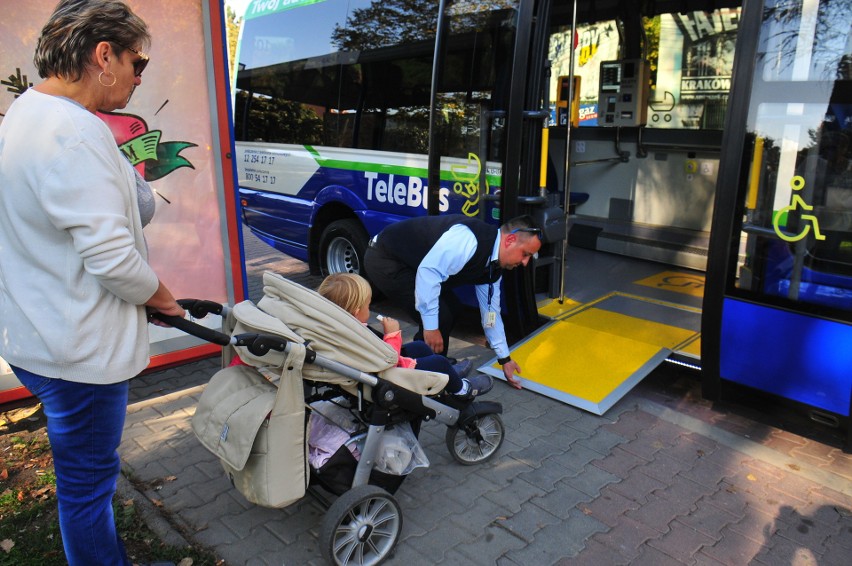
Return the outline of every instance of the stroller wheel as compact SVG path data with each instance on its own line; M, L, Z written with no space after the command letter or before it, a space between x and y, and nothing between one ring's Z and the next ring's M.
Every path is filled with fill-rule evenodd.
M382 488L371 485L363 485L355 487L341 495L330 507L323 520L320 532L320 545L323 556L330 564L341 565L376 565L386 559L396 545L402 528L402 516L400 507L394 498Z
M448 427L445 438L448 450L456 461L463 465L471 465L485 462L492 458L503 442L505 435L504 423L498 413L482 415L470 421L462 427Z

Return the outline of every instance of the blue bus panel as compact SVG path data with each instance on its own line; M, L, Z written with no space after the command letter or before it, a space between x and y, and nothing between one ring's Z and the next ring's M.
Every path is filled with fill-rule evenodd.
M726 298L724 302L722 319L720 373L721 378L843 416L849 416L852 389L852 325L808 316L778 309Z

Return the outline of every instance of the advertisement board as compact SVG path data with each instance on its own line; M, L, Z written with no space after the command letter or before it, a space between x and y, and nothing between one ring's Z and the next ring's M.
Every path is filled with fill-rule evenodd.
M221 2L208 0L126 0L133 10L148 24L151 33L150 62L128 105L120 111L100 115L113 132L120 149L155 190L156 214L144 231L149 250L149 263L177 298L201 298L231 305L244 299L244 268L234 186L224 17ZM57 0L0 0L0 122L16 97L41 81L32 60L35 46L42 27L55 6ZM150 327L151 369L208 356L219 349L172 328ZM28 393L16 391L17 384L5 363L0 365L0 402ZM217 327L219 317L208 317L201 323Z

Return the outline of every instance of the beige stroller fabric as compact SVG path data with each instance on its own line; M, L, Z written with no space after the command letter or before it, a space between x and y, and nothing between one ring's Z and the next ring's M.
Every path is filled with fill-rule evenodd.
M215 374L205 389L191 422L194 432L204 446L218 457L227 475L241 494L250 502L267 507L284 507L303 497L309 480L305 423L304 395L301 374L305 353L304 346L295 344L283 363L284 368L276 387L254 368L243 365L226 367Z
M271 272L265 272L264 277L264 297L258 302L257 309L282 322L313 350L319 355L367 373L374 373L385 379L421 395L434 395L441 392L449 379L446 374L396 367L398 356L394 349L374 334L352 315L337 305L311 290ZM349 387L355 386L355 382L320 367L309 365L304 367L303 376L314 381L335 383ZM234 313L238 320L244 319L244 326L253 326L261 318L257 315L249 321L246 308ZM251 363L263 363L268 359L265 355L263 359L255 359ZM242 358L244 349L238 349Z
M254 356L246 347L230 346L223 349L223 364L228 365L237 353L245 364L226 367L215 374L204 390L192 421L193 431L204 446L218 457L227 474L239 491L251 502L268 507L285 507L304 495L310 476L308 467L303 378L336 385L355 395L362 394L366 401L371 401L371 387L311 364L304 365L306 345L321 356L366 373L372 373L421 395L433 395L442 392L449 378L445 374L396 367L397 357L395 350L361 324L355 317L317 293L269 272L264 275L264 296L256 307L250 300L234 305L222 328L232 336L248 333L272 335L293 343L289 354L273 350L262 356Z
M233 470L243 470L248 460L257 432L271 411L275 403L277 388L252 367L242 365L222 369L213 376L205 389L203 400L196 409L192 422L194 431L204 446L216 455Z

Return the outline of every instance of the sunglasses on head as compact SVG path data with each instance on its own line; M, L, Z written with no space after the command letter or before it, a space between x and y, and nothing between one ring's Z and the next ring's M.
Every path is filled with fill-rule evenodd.
M517 228L510 231L509 234L514 234L518 232L522 232L536 235L540 240L542 233L541 229L533 227L529 227L527 228Z
M133 62L134 72L135 76L140 77L148 64L150 60L148 55L132 47L126 46L119 44L126 49L139 56L139 59Z

